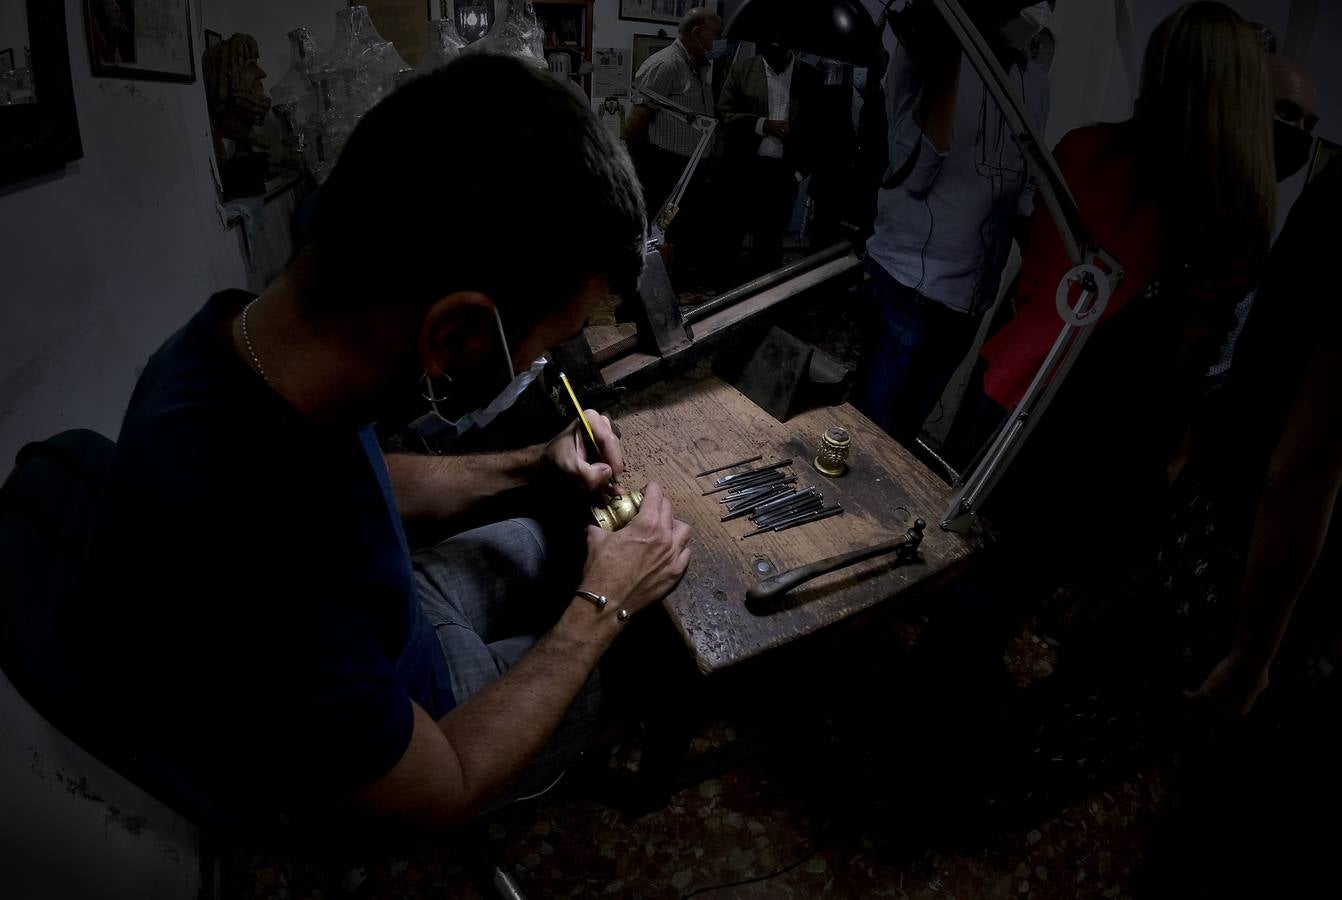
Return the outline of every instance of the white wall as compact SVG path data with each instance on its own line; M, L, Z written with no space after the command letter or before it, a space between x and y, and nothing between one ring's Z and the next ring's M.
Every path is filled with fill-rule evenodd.
M1132 61L1125 60L1116 39L1119 17L1115 4L1109 3L1095 5L1061 0L1054 14L1051 28L1057 38L1050 80L1050 107L1045 136L1046 145L1053 147L1069 130L1097 122L1121 120L1131 115L1144 38L1137 39Z
M661 23L623 20L619 18L619 0L596 0L594 7L593 22L593 47L604 47L631 48L634 34L655 34L664 29L667 35L676 36L678 26L674 23Z
M217 289L248 286L249 274L239 247L239 231L224 229L217 211L209 127L202 85L91 78L80 0L65 0L71 67L85 157L58 173L0 190L0 471L6 471L21 444L81 425L114 437L140 365L153 350ZM194 829L53 731L0 676L0 895L15 900L73 897L194 898L201 880ZM213 16L192 0L197 56L203 48L201 28L257 34L265 64L276 81L287 67L286 30L300 23L312 24L329 44L339 0L279 4L258 0L203 0L228 14Z
M0 305L0 464L6 471L19 445L69 427L86 426L114 436L140 361L211 291L245 279L235 235L224 230L216 214L209 162L209 131L200 86L91 79L78 0L66 0L67 32L85 157L62 174L0 191L0 255L5 297ZM57 734L3 680L0 684L0 843L5 896L13 897L192 897L200 878L195 836L188 826Z

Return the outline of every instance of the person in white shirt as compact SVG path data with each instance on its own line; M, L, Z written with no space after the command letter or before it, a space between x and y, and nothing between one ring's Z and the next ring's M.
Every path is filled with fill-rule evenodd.
M795 201L797 186L813 167L815 133L808 125L822 83L819 72L779 44L760 44L758 55L738 60L728 76L717 107L724 134L724 150L728 173L725 183L735 186L728 220L735 224L728 231L728 246L735 251L745 233L753 235L753 275L780 266L782 241Z
M874 232L866 242L866 267L872 304L868 346L854 404L878 426L908 446L914 443L959 365L972 348L981 316L995 298L1013 237L1023 235L1033 209L1034 188L1024 154L1016 144L1007 121L948 28L930 4L906 2L896 15L896 40L883 81L889 163L878 192ZM1050 94L1047 63L1053 39L1041 40L1053 4L1041 1L984 35L1023 101L1027 115L1041 133L1047 120Z

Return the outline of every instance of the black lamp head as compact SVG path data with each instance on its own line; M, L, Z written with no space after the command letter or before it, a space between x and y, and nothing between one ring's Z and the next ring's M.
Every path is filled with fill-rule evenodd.
M881 65L881 34L867 10L859 0L746 0L731 18L724 33L728 39L776 43L795 51L813 54L862 67Z

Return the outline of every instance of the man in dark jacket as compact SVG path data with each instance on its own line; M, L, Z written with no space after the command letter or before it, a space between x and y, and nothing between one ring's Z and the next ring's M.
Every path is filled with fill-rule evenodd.
M811 125L813 108L822 85L817 69L796 59L790 51L777 44L760 44L758 55L739 59L730 72L718 103L718 115L724 135L728 183L734 186L727 236L731 253L737 250L745 233L753 235L753 267L758 274L781 265L781 244L794 206L797 186L811 170L816 136Z

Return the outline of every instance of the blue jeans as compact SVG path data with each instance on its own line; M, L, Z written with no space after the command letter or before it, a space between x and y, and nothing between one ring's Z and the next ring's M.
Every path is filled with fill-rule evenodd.
M873 310L871 336L855 404L865 415L902 443L908 444L916 439L955 371L972 347L978 324L977 316L954 310L900 283L869 256L865 262Z
M412 563L420 604L437 635L448 663L454 695L460 704L505 673L525 655L557 620L569 600L548 567L546 540L539 523L528 519L513 519L466 531L413 556ZM490 808L495 808L546 787L598 734L604 719L600 669L574 701L555 734L515 782Z

